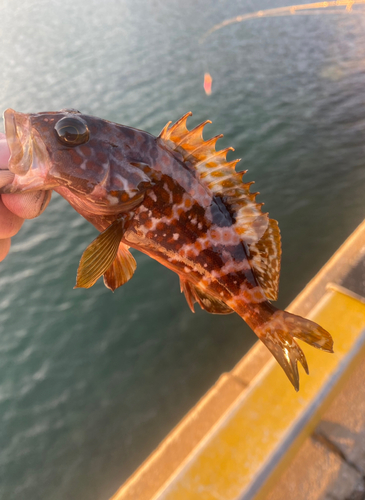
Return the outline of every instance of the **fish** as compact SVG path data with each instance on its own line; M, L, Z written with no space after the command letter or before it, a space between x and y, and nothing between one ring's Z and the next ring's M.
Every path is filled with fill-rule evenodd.
M191 111L174 123L168 122L158 137L141 130L84 114L74 109L26 114L7 109L4 114L5 131L10 153L8 168L14 175L11 181L0 189L0 193L19 193L38 190L54 190L67 200L75 210L96 227L100 234L87 247L81 257L76 279L76 288L90 288L102 275L106 286L113 291L130 280L136 269L136 262L129 248L143 252L177 274L180 280L180 287L192 312L196 303L205 311L215 314L237 313L249 326L277 360L295 389L299 390L298 361L309 374L306 358L295 338L329 353L333 352L333 339L327 331L312 321L276 308L270 301L277 301L281 261L281 238L278 223L262 210L263 203L256 203L257 193L249 191L253 182L243 183L244 172L235 170L239 160L227 161L227 153L234 148L217 149L216 144L221 134L204 141L203 130L209 119L189 131L187 124Z

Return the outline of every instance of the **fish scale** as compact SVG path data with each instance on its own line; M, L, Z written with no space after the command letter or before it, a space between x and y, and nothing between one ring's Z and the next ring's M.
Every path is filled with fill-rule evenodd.
M227 161L226 156L233 148L215 150L219 135L205 141L202 133L209 120L188 131L186 124L189 112L174 124L168 123L157 138L143 131L83 114L75 110L29 114L18 113L10 109L4 113L6 134L10 151L9 170L15 174L12 181L0 190L3 194L53 188L100 231L100 235L88 246L82 255L77 273L76 287L90 288L102 275L106 286L113 291L131 279L136 269L136 262L128 248L132 247L148 255L179 275L181 289L192 312L195 303L208 312L218 314L238 313L254 331L281 365L295 389L299 389L298 360L308 373L306 359L295 338L331 353L333 342L329 333L313 322L277 309L269 301L277 299L281 256L280 232L277 222L262 212L262 203L256 203L257 193L250 193L251 182L245 183L241 180L244 173L234 170L239 160Z

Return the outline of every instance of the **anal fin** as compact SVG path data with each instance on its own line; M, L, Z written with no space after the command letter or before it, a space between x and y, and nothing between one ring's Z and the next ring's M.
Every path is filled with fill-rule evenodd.
M104 274L104 282L105 286L113 291L127 282L133 275L137 265L135 260L133 256L128 249L129 247L123 243L120 242L116 257L115 258L111 265Z
M194 313L194 303L197 302L203 310L213 314L229 314L235 312L222 301L202 290L199 287L195 286L187 280L180 278L180 284L181 292L184 292L187 302L192 312Z

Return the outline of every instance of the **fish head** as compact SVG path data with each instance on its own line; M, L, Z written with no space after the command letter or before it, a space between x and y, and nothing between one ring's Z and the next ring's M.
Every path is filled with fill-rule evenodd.
M1 189L0 193L19 193L29 191L55 189L71 202L71 198L77 198L78 203L100 208L102 212L112 213L132 208L138 203L151 180L138 162L131 164L126 155L128 148L128 134L123 135L123 127L108 121L83 114L73 109L33 114L24 114L7 108L4 115L6 139L11 153L8 165L9 170L15 175L13 181Z

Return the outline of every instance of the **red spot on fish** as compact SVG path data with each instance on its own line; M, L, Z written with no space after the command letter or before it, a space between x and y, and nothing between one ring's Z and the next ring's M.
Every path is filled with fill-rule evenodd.
M265 300L265 297L261 290L258 288L254 291L253 295L254 299L255 299L259 302Z
M72 162L79 166L83 163L83 158L74 150L70 150L69 153Z
M198 249L199 253L202 249L203 248L200 242L196 241L194 245L197 251Z
M146 220L147 222L148 216L147 212L143 212L139 214L139 218L142 223L145 223Z
M159 198L162 202L167 203L169 203L170 199L170 193L163 189L161 189L159 193Z
M101 151L97 151L96 156L98 161L102 163L106 163L107 162L107 158L106 154Z
M172 206L168 206L166 207L165 207L164 211L164 215L170 219L172 219L172 213L173 209Z
M88 146L84 145L79 147L79 151L85 156L87 157L91 155L91 150Z

